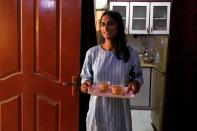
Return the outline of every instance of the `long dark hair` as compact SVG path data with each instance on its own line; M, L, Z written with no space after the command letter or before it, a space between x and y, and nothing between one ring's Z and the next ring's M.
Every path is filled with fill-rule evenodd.
M124 26L123 22L122 17L118 12L114 11L105 11L102 15L100 21L101 24L101 21L103 17L103 16L107 15L111 17L116 22L118 27L118 31L113 43L114 52L115 52L117 58L124 61L126 63L128 60L130 56L128 48L126 45L127 43L127 39L124 31Z

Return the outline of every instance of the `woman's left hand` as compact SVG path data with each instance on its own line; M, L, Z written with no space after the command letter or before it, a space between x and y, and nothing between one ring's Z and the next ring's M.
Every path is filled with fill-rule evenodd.
M135 94L139 92L140 88L139 82L135 80L133 80L128 86L127 92L128 94L131 90L133 93L134 94Z

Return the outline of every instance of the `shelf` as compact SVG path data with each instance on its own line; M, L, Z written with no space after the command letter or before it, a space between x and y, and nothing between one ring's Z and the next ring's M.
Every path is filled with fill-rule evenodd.
M167 20L167 18L153 18L153 20Z
M146 20L146 18L133 18L133 20Z

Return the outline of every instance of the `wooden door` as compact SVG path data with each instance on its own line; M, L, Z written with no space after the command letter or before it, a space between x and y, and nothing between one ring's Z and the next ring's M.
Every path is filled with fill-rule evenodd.
M70 84L69 82L78 80L78 76L80 71L80 40L81 6L81 0L0 0L0 131L78 131L79 95L73 90L78 86Z

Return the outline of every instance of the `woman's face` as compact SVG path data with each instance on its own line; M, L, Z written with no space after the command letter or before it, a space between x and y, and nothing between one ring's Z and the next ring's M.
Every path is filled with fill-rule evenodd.
M104 39L108 39L113 40L117 34L118 30L118 26L115 20L110 17L111 16L105 15L104 15L101 20L100 27L101 33L104 38Z

